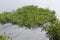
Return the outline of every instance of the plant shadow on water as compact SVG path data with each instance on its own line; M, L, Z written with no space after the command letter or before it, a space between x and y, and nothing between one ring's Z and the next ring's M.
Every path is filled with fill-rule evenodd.
M8 36L11 38L13 39L11 40L49 40L46 36L46 32L44 31L41 32L42 28L37 28L31 29L33 28L29 29L25 27L20 28L16 25L10 24L12 23L8 23L6 24L2 24L4 25L0 24L0 34L6 33L4 34Z

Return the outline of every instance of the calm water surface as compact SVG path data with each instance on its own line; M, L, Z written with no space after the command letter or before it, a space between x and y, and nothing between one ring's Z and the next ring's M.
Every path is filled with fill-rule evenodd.
M6 23L8 24L2 24L4 25L0 24L0 34L3 34L4 33L8 36L12 38L12 40L49 40L46 36L46 32L44 31L41 32L41 28L37 28L33 30L34 29L26 29L25 27L21 28L17 28L19 27L17 25L13 25L10 23Z

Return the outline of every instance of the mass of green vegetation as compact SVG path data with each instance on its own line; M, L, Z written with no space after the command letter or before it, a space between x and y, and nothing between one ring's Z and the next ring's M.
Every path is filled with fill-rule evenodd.
M9 38L5 35L0 35L0 40L8 40Z
M25 26L26 27L30 28L39 27L43 27L47 32L47 34L50 39L51 40L60 40L60 24L59 26L60 23L58 19L57 19L55 15L55 11L52 11L46 8L44 9L45 8L40 8L36 6L32 5L28 5L30 6L25 6L21 8L19 8L11 12L4 12L1 14L0 15L0 22L3 23L10 23L8 22L19 25L21 27Z
M60 40L60 22L58 21L57 20L54 24L52 23L49 27L48 29L47 27L47 36L48 36L50 40Z
M1 23L5 23L10 22L14 24L18 24L20 26L27 26L28 28L28 26L32 27L36 26L40 26L47 22L54 22L56 19L55 12L53 11L48 10L50 9L37 8L39 7L31 5L29 6L25 6L21 8L19 8L16 10L12 12L4 12L1 14L0 15L0 21Z

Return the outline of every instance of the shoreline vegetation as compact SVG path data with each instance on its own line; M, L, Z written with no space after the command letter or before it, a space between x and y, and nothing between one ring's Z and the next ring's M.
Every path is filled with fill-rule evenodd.
M16 24L22 27L24 26L29 28L33 28L38 26L39 27L43 27L43 29L47 31L47 35L49 38L49 40L60 40L60 24L59 26L60 23L58 19L57 19L55 15L55 11L52 11L46 8L47 9L39 8L38 7L33 5L28 5L30 6L25 6L21 8L19 8L15 10L12 12L4 12L1 14L0 15L0 23L4 23L2 24L9 23Z

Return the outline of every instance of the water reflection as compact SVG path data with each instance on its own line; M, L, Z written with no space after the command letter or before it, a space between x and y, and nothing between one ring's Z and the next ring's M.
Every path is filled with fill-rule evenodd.
M1 23L0 26L0 34L3 34L4 33L8 36L12 38L12 40L49 40L46 36L46 32L45 31L41 32L41 28L33 29L35 30L29 29L24 28L26 27L20 28L19 29L17 25L13 25L10 23L8 23L3 25Z

